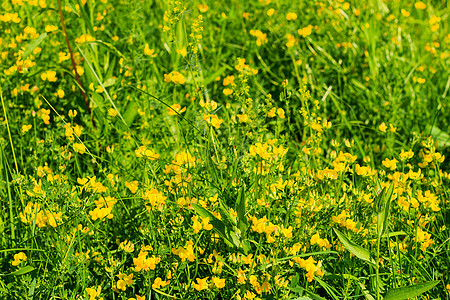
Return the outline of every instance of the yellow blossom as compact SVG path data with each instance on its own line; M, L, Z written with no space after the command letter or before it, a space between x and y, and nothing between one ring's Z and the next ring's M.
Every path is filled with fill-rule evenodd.
M178 84L183 84L186 82L184 76L180 73L176 71L172 71L172 72L168 74L164 74L164 81L168 83L173 82L171 83Z
M387 127L385 123L383 122L378 128L380 131L385 132L386 132Z
M22 125L22 132L25 133L31 129L32 127L32 125Z
M134 195L138 189L138 181L133 181L129 182L127 181L126 180L125 185Z
M292 20L296 20L297 18L297 14L292 12L288 12L290 13L287 13L286 18L288 21Z
M193 287L198 291L205 290L203 289L208 289L208 286L207 281L209 277L206 277L202 279L198 278L196 278L196 282L198 283L193 283Z
M216 287L220 289L224 287L225 287L225 279L218 278L216 277L212 277L212 281Z
M146 43L144 49L144 54L151 57L156 57L157 55L157 54L154 49L150 49L148 43Z
M58 27L53 25L49 25L45 26L45 31L48 32L54 31L58 29Z
M171 104L170 108L167 108L168 112L169 115L172 116L179 114L180 114L186 111L186 107L183 107L181 110L181 105L177 103L172 105Z
M417 1L414 5L415 8L417 9L424 10L426 8L426 4L424 2L420 1L418 3Z
M83 144L79 143L74 143L72 147L73 147L73 150L77 153L84 154L86 152L86 148Z
M26 261L27 259L27 257L25 253L24 252L20 252L14 255L14 260L10 263L14 266L18 266L22 261Z

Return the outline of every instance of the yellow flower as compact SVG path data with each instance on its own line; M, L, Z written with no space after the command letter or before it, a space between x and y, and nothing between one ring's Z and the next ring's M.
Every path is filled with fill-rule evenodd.
M119 248L121 250L123 250L128 253L132 253L134 250L134 245L131 241L125 240L125 241L120 243Z
M197 283L195 284L194 282L193 287L198 291L200 291L208 288L208 284L207 283L208 277L206 277L202 279L198 278L196 278Z
M32 128L32 125L23 125L22 128L22 132L24 133L28 131Z
M202 224L198 221L198 217L196 216L194 216L191 218L193 222L193 225L194 233L198 233L202 228Z
M144 54L149 56L152 57L156 57L157 55L157 54L154 49L150 49L148 43L146 43L144 49Z
M186 82L184 76L180 73L176 71L172 71L172 72L168 74L164 74L164 81L168 83L173 82L171 83L178 84L183 84Z
M139 148L135 150L136 157L144 157L150 160L155 160L159 159L160 155L154 152L155 151L151 149L147 149L145 145L144 146L140 146Z
M147 259L147 252L141 249L141 250L137 258L133 258L133 261L135 265L135 271L138 272L142 270L146 271L153 270L157 267L155 266L160 262L160 258L155 256L149 257Z
M382 164L387 168L393 171L394 170L396 169L396 163L398 162L395 158L391 160L390 160L386 158L386 159L382 161Z
M239 122L243 123L248 122L249 118L247 114L238 114L237 116L239 120Z
M245 297L244 295L245 299L249 299L250 300L255 298L256 296L257 295L252 292L248 290L246 290Z
M292 20L296 20L297 18L297 14L290 12L288 14L287 12L286 18L288 21Z
M117 110L113 109L115 108L111 108L108 110L108 114L113 117L117 116L118 114Z
M79 37L75 39L75 42L79 44L82 43L88 42L95 41L95 38L88 34L84 34Z
M72 147L73 147L73 150L77 153L84 154L86 152L86 148L83 144L79 143L74 143Z
M225 287L225 279L218 278L216 277L212 277L212 280L215 286L220 289L221 288Z
M205 115L207 114L203 115L203 119L217 129L218 129L223 121L222 119L219 119L217 115Z
M175 51L183 57L186 57L187 53L187 51L186 47L182 47L184 48L178 49Z
M59 98L63 98L65 95L65 94L64 90L60 89L58 89L57 94Z
M225 77L223 81L223 85L226 86L234 83L234 79L235 79L233 75Z
M312 25L308 25L308 26L298 30L298 34L304 37L309 36L312 32L313 27Z
M125 291L127 286L124 280L118 280L118 282L116 284L116 288L120 290Z
M209 217L207 217L202 220L202 225L203 229L210 231L213 227L213 225L209 223Z
M101 290L101 286L98 286L96 290L93 286L93 288L86 288L85 290L87 293L89 297L89 300L103 300L103 298L96 298L100 296Z
M134 181L130 182L126 181L125 184L125 186L134 194L135 194L138 188L138 181Z
M74 118L77 114L77 111L75 110L69 110L68 115L70 118Z
M262 44L266 44L268 40L267 38L267 34L262 32L263 31L257 30L253 30L252 28L249 33L253 36L257 37L257 41L256 42L257 46L261 46Z
M275 117L277 109L275 107L271 109L268 113L268 117L272 118Z
M288 40L288 42L286 44L287 47L290 48L294 46L295 44L295 37L293 35L289 34L286 35L288 36L286 36Z
M172 116L177 115L177 113L180 114L186 111L186 107L183 107L181 110L181 105L177 103L172 105L171 104L170 108L167 108L168 112L169 115Z
M53 25L49 25L45 26L45 31L48 32L54 31L58 29L58 27Z
M417 82L420 84L424 84L426 81L426 79L422 78L417 78Z
M202 13L206 13L204 12L208 11L209 8L208 5L204 4L200 4L197 6L198 10Z
M389 130L391 132L396 132L397 127L394 127L390 122L389 127L390 127Z
M401 12L404 17L409 17L410 16L410 12L406 11L405 9L401 9Z
M26 261L27 259L27 257L25 253L24 252L20 252L14 255L14 260L10 263L14 266L15 266L19 265L22 261Z
M223 91L224 95L228 96L232 94L233 92L233 90L229 88L225 88Z
M56 82L58 78L56 76L56 71L50 71L52 70L48 71L47 71L41 74L41 79L44 80L48 80L50 82Z
M426 8L426 4L424 2L420 1L418 3L417 1L414 5L416 9L424 10Z
M282 108L278 108L277 111L278 117L282 119L286 118L285 117L285 113L283 109Z
M378 128L380 131L385 132L386 132L387 127L385 123L383 122Z

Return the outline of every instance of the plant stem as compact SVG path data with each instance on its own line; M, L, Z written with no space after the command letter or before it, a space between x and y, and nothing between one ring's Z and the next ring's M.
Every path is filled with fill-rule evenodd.
M67 33L64 19L61 4L61 0L57 0L58 4L58 10L60 18L62 28L64 35L65 40L70 56L76 80L78 84L86 106L88 112L91 117L91 119L94 129L97 129L95 121L85 92L84 91L79 75L77 71L76 64L74 56Z

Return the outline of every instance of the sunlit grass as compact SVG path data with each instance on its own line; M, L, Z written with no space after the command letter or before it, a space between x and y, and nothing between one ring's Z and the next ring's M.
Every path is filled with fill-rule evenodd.
M221 1L171 1L77 0L73 1L11 0L0 5L0 72L2 103L0 133L0 299L260 299L448 299L450 295L448 210L449 188L449 58L448 8L444 2L369 1L364 3L339 1L233 1L224 7Z

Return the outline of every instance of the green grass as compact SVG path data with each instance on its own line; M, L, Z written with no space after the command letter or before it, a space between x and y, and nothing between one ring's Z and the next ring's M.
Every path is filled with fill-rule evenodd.
M0 75L2 103L0 133L0 299L425 299L450 299L450 282L448 264L450 251L449 210L449 63L448 3L444 2L369 1L364 4L356 1L231 1L224 7L222 1L135 1L111 0L21 1L3 1L0 7Z

